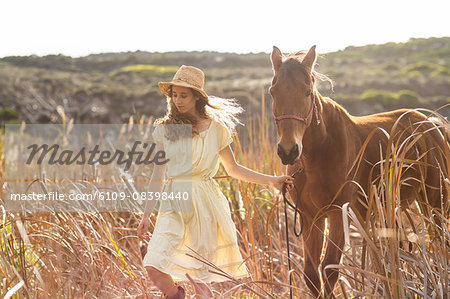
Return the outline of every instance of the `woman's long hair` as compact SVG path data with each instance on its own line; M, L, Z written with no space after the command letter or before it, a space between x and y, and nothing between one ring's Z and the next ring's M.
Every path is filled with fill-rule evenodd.
M243 108L239 105L235 99L226 99L213 96L205 97L199 92L191 88L190 89L194 96L200 99L196 101L195 107L201 118L213 118L224 126L232 133L237 124L242 124L237 117L238 114L243 112ZM176 107L172 99L172 88L170 87L169 92L169 96L167 96L167 112L165 116L155 120L154 124L177 124L192 125L192 137L199 134L198 130L193 128L199 123L196 118L190 114L186 113L181 113ZM179 137L187 137L191 131L189 127L185 126L167 126L165 137L172 141L178 140Z

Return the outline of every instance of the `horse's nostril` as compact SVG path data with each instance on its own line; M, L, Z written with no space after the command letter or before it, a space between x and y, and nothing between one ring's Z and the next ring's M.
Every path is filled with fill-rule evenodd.
M299 153L299 149L298 144L295 144L295 145L292 150L292 154L293 156L297 156Z
M282 147L279 145L278 144L277 151L277 152L279 156L283 156L284 155L284 151Z

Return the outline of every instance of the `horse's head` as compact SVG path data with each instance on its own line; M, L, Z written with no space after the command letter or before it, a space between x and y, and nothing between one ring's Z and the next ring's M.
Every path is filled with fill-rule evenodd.
M318 113L314 97L315 92L314 87L314 82L313 69L317 58L314 45L306 54L300 52L284 57L280 50L275 45L271 57L274 74L271 87L268 89L273 99L273 111L277 125L278 143L278 154L281 159L283 164L295 164L300 158L303 147L302 142L306 129L312 121L314 113Z

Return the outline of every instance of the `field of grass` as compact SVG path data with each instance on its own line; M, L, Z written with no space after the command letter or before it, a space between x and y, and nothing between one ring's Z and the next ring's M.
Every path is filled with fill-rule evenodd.
M9 298L158 298L160 294L146 278L140 255L141 242L136 235L136 228L142 215L137 213L113 212L91 213L5 213L3 202L5 193L3 186L0 210L0 295ZM373 189L367 196L368 210L367 219L359 219L348 205L344 207L346 246L344 250L342 264L337 267L341 273L334 294L339 298L446 298L449 292L450 256L449 210L438 215L428 207L401 208L397 205L398 195L394 190L402 179L400 153L395 145L384 159L383 166L385 170L374 184ZM232 208L232 217L236 225L241 250L252 276L251 280L235 281L213 284L212 289L223 298L289 298L287 260L284 231L284 208L281 196L267 187L239 181L228 177L221 167L217 179ZM243 166L268 174L283 174L284 168L276 155L274 123L266 121L263 102L261 113L252 115L246 125L248 140L242 140L235 134L234 150L236 158ZM294 297L299 298L309 298L302 274L302 241L291 234L290 239L294 281ZM133 116L135 123L152 123L153 117ZM450 158L442 167L443 175L449 178ZM293 213L288 209L290 229L292 233ZM0 170L0 179L3 185L5 175L3 166ZM0 161L5 166L5 156L1 154ZM4 146L2 136L1 145L3 154ZM189 294L193 290L186 284Z

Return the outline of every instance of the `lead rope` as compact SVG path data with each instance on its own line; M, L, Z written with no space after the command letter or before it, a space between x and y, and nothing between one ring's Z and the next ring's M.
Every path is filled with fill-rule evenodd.
M296 189L297 198L295 206L287 199L286 195L286 191L287 183L285 183L282 189L282 193L284 202L285 224L286 238L287 248L289 276L290 294L290 299L292 299L292 279L293 275L291 271L290 250L289 234L288 227L287 209L287 205L291 206L294 210L294 232L297 237L300 237L303 231L303 216L301 212L298 208L299 197L299 193L297 188L294 184L295 191ZM301 231L297 232L297 213L300 217L300 230ZM301 167L291 176L295 178L295 176L303 171L303 167L299 166Z

